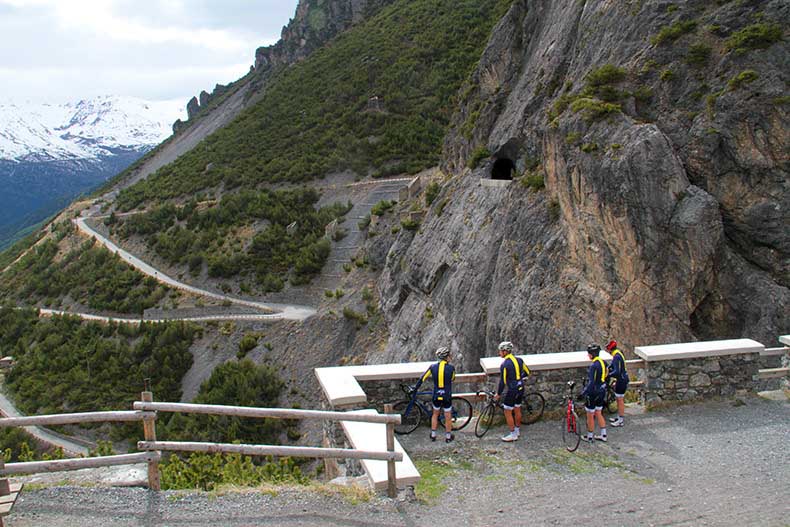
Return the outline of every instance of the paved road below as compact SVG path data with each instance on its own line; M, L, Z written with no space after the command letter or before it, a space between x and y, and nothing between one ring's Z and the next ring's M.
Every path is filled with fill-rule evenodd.
M38 426L28 426L23 429L34 437L43 442L56 448L60 447L64 450L67 456L87 456L89 453L89 448L84 444L75 442L65 437ZM22 415L5 395L0 392L0 413L5 417L21 417Z
M274 493L212 495L206 494L150 493L143 489L110 489L63 487L23 492L7 524L13 526L206 526L224 525L345 526L430 526L450 524L477 526L567 525L572 526L752 526L787 526L790 516L788 493L790 486L790 403L747 398L745 404L729 401L687 406L629 417L625 428L611 430L609 443L583 444L575 454L567 454L560 446L559 421L542 422L526 428L526 439L510 445L499 442L500 429L479 440L464 429L454 444L429 443L425 428L403 439L404 446L418 463L434 472L434 483L430 471L422 470L428 487L441 492L430 498L421 486L416 490L421 499L395 502L381 498L355 503L341 497L287 489Z

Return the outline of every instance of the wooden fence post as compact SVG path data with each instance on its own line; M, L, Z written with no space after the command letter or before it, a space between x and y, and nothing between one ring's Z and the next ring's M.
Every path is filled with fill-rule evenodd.
M0 496L5 496L10 495L10 486L9 481L7 477L0 479ZM0 469L5 469L5 463L4 458L1 451L0 454Z
M159 468L158 465L158 461L148 461L148 485L150 490L161 491ZM155 425L156 417L143 419L144 437L146 441L156 441L156 434ZM153 395L151 391L145 391L141 393L141 400L144 402L153 402Z
M387 463L388 485L388 496L391 498L397 498L396 473L395 460L388 460ZM394 423L388 422L386 425L386 447L388 452L394 452ZM384 410L385 414L393 414L393 404L384 404Z

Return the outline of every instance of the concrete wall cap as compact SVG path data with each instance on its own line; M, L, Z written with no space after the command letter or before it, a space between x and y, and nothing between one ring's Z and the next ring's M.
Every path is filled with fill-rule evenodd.
M636 347L634 353L648 362L678 359L683 359L713 357L738 354L759 353L765 349L763 345L751 339L735 339L729 340L698 342Z

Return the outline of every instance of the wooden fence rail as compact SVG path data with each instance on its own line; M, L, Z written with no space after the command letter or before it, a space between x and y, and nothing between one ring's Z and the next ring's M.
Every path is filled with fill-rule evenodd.
M56 472L100 467L132 464L159 460L160 456L157 452L144 452L142 453L128 454L88 458L83 458L28 462L6 464L4 468L0 469L0 476L5 477L9 475L32 474L46 472Z
M105 412L89 412L66 414L58 414L18 417L0 418L0 427L19 427L41 425L56 425L103 422L120 422L141 421L148 418L155 418L155 413L138 411L107 411Z
M345 458L379 460L388 461L388 496L395 498L397 493L396 483L395 462L403 460L403 454L394 450L394 425L401 423L401 415L388 412L384 414L366 414L329 411L248 407L181 403L151 402L149 393L144 392L143 401L135 402L133 408L140 411L155 411L179 413L191 413L254 418L309 419L386 424L386 451L363 451L355 449L343 449L320 447L302 447L259 445L244 445L191 442L160 442L155 440L155 433L146 431L146 441L138 442L138 448L142 450L161 451L185 451L215 453L237 453L246 455L267 456L265 455L323 458ZM159 483L151 479L153 471L149 461L149 486Z
M219 452L258 456L277 456L382 460L392 464L405 458L403 453L394 451L394 425L400 423L401 418L399 414L386 415L307 410L154 402L150 390L141 393L141 400L133 404L134 411L87 412L6 418L0 418L0 427L20 427L36 425L55 425L106 422L121 422L142 421L145 440L138 442L138 449L147 451L142 453L85 458L16 463L0 466L0 477L16 474L65 471L145 462L148 466L148 486L153 490L160 490L160 477L158 465L161 458L160 451L178 451L215 453ZM158 412L191 413L256 418L301 419L314 419L386 424L387 442L387 451L368 451L353 449L287 446L157 441L155 426ZM394 470L389 487L392 498L396 492Z
M339 421L350 421L376 423L387 423L400 424L402 417L398 414L388 415L377 414L373 415L349 413L345 412L290 409L280 409L200 404L153 402L136 402L132 405L135 410L156 411L183 413L191 413L215 415L226 415L240 417L289 419L313 419Z
M341 458L403 461L403 456L402 452L362 451L364 450L317 447L279 446L219 443L150 441L141 441L137 443L137 449L152 451L180 451L210 453L233 453L252 456L277 456L323 458Z

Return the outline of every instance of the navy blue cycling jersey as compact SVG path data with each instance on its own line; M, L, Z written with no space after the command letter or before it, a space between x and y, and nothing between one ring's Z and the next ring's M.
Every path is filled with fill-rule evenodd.
M516 391L523 392L523 384L524 380L530 373L524 362L521 358L516 357L511 353L504 357L502 364L500 366L500 380L497 393L501 395L506 386L509 391Z
M628 381L629 379L626 369L625 360L623 354L618 348L612 351L612 360L610 364L610 369L609 376L616 378L622 381Z
M430 376L434 380L433 399L440 401L452 398L452 383L455 377L454 367L450 364L442 360L430 366L423 376L418 381L416 386L417 390Z
M582 393L583 396L590 396L600 394L601 392L605 392L606 371L606 367L603 360L599 357L595 357L588 370L588 379L585 387Z

